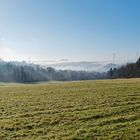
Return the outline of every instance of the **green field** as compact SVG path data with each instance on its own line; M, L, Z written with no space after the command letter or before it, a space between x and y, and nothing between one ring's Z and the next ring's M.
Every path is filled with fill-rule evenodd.
M1 84L0 87L0 140L14 140L19 139L31 140L62 139L66 140L83 139L90 140L94 139L109 140L125 140L129 139L134 140L140 140L140 79L131 79L129 80L108 80L90 81L78 82L56 83L28 84Z

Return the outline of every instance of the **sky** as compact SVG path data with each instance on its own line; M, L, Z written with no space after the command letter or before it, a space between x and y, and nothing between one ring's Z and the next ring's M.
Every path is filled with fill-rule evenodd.
M59 61L63 60L74 61L112 61L114 52L116 54L115 60L120 62L135 60L137 56L137 51L140 51L140 0L0 0L0 58L1 58L7 61L11 61L15 60L20 61L24 60L26 61L30 59L30 61Z

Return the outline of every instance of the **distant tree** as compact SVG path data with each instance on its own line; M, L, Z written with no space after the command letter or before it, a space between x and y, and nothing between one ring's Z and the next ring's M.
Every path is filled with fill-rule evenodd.
M101 73L84 71L80 71L62 70L55 70L55 69L50 67L46 68L44 68L38 65L32 64L28 64L25 62L8 62L0 61L0 82L30 82L45 81L54 80L61 81L78 80L101 79L105 78L105 73Z
M111 78L133 78L140 77L140 58L135 62L137 63L133 63L127 64L126 65L121 67L117 69L110 69L110 71L108 71L108 77Z

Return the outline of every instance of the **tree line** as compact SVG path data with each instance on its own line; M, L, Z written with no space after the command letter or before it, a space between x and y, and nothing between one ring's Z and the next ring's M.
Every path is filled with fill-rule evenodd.
M107 77L110 78L135 78L140 77L140 58L134 63L129 63L121 67L116 69L117 68L112 69L112 67L107 73Z
M43 68L42 66L34 64L29 64L25 62L10 62L0 61L0 82L20 82L22 83L27 82L31 82L48 81L64 81L81 80L89 80L98 79L102 79L105 77L105 73L92 72L82 71L63 70L55 70L55 69L50 67L46 68Z
M63 70L55 70L54 68L50 67L48 67L46 68L39 65L33 64L29 64L24 61L22 62L10 62L0 61L0 82L19 82L23 83L30 82L51 81L65 81L84 80L105 79L110 78L108 79L119 78L133 78L140 77L140 58L135 62L137 63L130 63L120 67L121 68L112 68L107 72L100 73L98 72L81 71Z

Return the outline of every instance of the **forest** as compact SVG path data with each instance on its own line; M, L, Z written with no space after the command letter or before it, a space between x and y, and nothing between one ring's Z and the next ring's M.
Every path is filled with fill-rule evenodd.
M10 62L0 61L0 82L22 82L20 83L28 82L32 82L49 81L65 81L82 80L88 80L99 79L103 79L105 75L105 73L91 72L85 71L81 71L63 70L55 70L55 69L51 67L43 68L44 67L39 65L33 64L29 64L24 61L22 62Z
M107 77L112 78L136 78L140 77L140 58L134 63L129 63L120 67L121 68L116 68L112 69L111 67L110 71L107 72Z
M17 82L22 83L31 82L50 81L66 81L85 80L104 79L124 78L135 78L140 77L140 58L135 62L137 63L131 63L124 65L119 68L111 68L108 72L104 72L86 71L82 71L64 70L57 70L51 67L44 68L43 66L31 63L31 64L26 63L25 61L21 62L6 62L1 60L0 63L0 82Z

